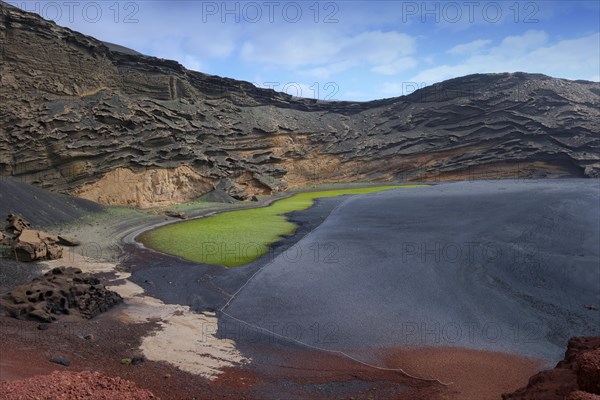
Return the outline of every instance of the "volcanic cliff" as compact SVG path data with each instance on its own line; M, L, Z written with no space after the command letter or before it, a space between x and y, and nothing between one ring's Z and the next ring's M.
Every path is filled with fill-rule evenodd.
M368 102L331 102L297 98L247 83L188 70L176 62L141 55L78 33L0 2L0 172L54 191L73 194L105 204L129 204L143 207L186 201L218 187L237 197L267 193L309 183L366 180L433 180L578 176L598 177L600 173L600 87L596 82L559 80L538 74L515 73L470 75L423 88L407 96Z

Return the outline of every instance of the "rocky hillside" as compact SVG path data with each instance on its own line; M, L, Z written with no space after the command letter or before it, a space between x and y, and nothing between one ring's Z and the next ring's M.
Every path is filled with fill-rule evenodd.
M407 96L370 102L328 102L295 98L243 82L187 70L176 62L120 51L118 46L105 44L0 2L0 172L52 190L74 194L106 204L133 204L143 207L184 201L219 187L238 197L275 191L308 183L365 180L413 180L511 178L578 176L598 177L600 173L600 88L597 83L565 80L522 73L465 76L428 87Z

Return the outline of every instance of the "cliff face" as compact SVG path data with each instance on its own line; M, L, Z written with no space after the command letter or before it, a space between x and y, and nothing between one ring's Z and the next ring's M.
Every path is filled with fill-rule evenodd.
M296 98L270 90L259 89L249 83L189 71L176 62L111 50L102 42L58 26L39 17L0 3L0 174L11 175L55 191L75 193L101 202L106 182L121 176L138 176L149 182L168 182L178 188L177 201L183 201L218 186L239 197L315 182L399 179L409 180L478 179L505 177L584 176L597 177L600 173L600 87L597 83L554 79L542 75L516 74L471 75L421 89L408 96L369 102L327 102ZM130 192L125 184L119 196L103 196L113 203L137 204L140 197L147 205L167 203L174 195L143 182ZM155 191L149 196L139 192L145 188Z

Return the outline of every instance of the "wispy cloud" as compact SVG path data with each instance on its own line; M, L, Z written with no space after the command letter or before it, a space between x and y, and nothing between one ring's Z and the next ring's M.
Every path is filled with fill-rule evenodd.
M600 53L600 34L597 33L578 38L561 40L551 44L546 33L539 31L529 31L519 36L510 36L503 39L500 44L478 54L470 56L455 64L443 64L424 70L410 78L410 82L425 82L429 84L441 81L450 78L474 73L509 72L525 71L530 72L540 72L550 75L574 79L581 77L592 77L599 67Z
M446 53L456 56L471 55L483 49L486 46L493 42L490 40L479 39L468 43L458 45L448 50Z

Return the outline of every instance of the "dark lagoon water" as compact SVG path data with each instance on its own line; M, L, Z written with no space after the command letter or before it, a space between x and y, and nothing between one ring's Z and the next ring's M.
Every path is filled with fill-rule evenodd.
M241 288L223 309L221 333L242 341L251 340L240 332L252 327L265 334L320 348L349 351L401 346L458 346L507 352L554 360L562 358L568 338L577 335L600 335L600 311L588 309L600 305L600 189L598 180L507 180L447 183L424 188L395 190L362 196L352 196L340 201L325 221L294 245L250 274L240 282Z

